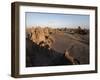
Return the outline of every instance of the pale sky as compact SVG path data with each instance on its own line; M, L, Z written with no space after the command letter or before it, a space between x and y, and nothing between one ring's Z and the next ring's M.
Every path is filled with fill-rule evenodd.
M61 14L55 13L57 14L53 13L41 13L31 12L27 12L25 13L26 27L37 26L42 26L40 27L45 26L47 26L55 28L61 28L59 27L63 28L61 27L74 28L78 28L76 27L81 26L82 28L86 28L89 29L89 23L90 19L89 21L90 16L89 15L85 15L71 14Z

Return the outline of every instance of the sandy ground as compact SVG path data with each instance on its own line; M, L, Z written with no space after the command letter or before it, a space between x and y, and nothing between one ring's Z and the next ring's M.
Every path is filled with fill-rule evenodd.
M64 51L69 49L70 54L74 56L75 58L79 60L81 64L89 64L89 42L88 44L89 40L88 42L88 36L87 35L83 37L83 36L76 35L74 34L65 33L63 34L58 33L54 34L51 35L54 39L55 40L53 44L52 43L52 48L57 51L62 53L66 52ZM71 48L71 49L68 48L72 47Z

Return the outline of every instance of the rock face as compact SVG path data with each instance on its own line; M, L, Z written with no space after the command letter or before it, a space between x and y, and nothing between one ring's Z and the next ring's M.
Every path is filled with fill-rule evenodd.
M65 54L63 53L56 52L55 50L49 49L45 47L42 47L38 45L31 40L30 39L26 39L26 67L42 66L48 66L63 65L72 65L73 64L71 60L69 58L65 57Z
M53 34L51 33L55 33L59 32L57 31L58 30L54 31L48 28L35 27L37 28L31 28L26 30L26 67L42 66L47 66L62 65L68 65L77 64L77 60L74 59L74 57L70 56L68 51L64 52L66 53L61 53L56 51L52 48L51 47L53 46L51 46L55 40L54 39L51 35Z
M27 67L34 66L43 66L54 65L52 66L57 65L61 65L78 64L89 64L89 36L88 31L87 29L87 34L76 33L74 32L75 33L70 33L68 30L68 32L63 30L63 29L52 28L44 27L46 28L37 27L33 27L31 28L27 28L26 31L26 53L27 57L26 62L27 64L26 65ZM80 31L80 27L78 31L80 32L82 32L82 30ZM76 32L76 29L75 30Z
M26 35L27 33L29 37L30 35L31 40L38 45L42 46L49 45L47 46L51 47L51 43L52 44L54 40L53 39L50 35L49 30L48 32L48 28L44 28L38 27L37 28L33 28L29 30L25 31L27 32Z

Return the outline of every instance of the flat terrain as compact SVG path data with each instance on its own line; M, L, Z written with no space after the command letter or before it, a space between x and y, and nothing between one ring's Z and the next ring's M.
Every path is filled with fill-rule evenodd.
M64 51L69 49L70 54L74 56L75 58L79 60L81 64L89 64L89 34L85 35L73 34L67 33L63 33L57 32L59 33L55 33L51 35L54 39L55 40L53 44L52 43L52 48L57 51L62 53L66 52Z

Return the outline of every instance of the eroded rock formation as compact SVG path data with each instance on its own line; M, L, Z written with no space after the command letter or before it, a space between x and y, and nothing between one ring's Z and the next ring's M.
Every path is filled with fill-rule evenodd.
M54 40L51 36L48 28L45 28L37 27L35 28L27 29L26 33L28 37L30 37L31 40L38 45L43 46L48 45L51 49L51 45L54 41Z

